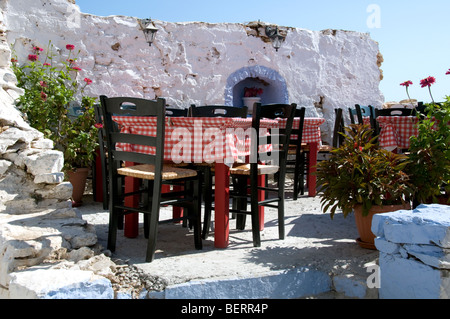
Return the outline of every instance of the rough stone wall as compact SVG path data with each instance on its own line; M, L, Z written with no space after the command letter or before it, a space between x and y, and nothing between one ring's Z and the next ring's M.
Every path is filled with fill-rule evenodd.
M136 18L124 16L100 17L81 13L78 6L67 0L36 0L4 1L0 2L4 12L7 29L7 40L23 60L34 44L45 48L50 39L57 48L63 49L68 42L81 50L79 60L84 76L91 78L94 82L88 89L88 93L94 96L105 94L110 96L127 95L149 98L165 97L170 105L184 108L192 104L224 104L227 99L229 79L238 69L256 67L269 69L277 73L286 83L288 102L307 107L307 116L324 116L328 123L322 127L324 141L330 142L334 119L334 107L353 107L356 103L381 107L384 99L379 89L379 83L382 76L379 68L381 61L378 44L366 34L356 32L332 30L312 31L298 28L280 27L286 39L277 53L264 35L264 23L234 24L229 23L213 24L199 22L185 23L173 23L155 20L154 24L158 29L155 42L150 48L146 42ZM263 78L265 74L255 74Z
M97 241L95 229L82 218L77 210L71 207L72 184L64 181L64 175L61 171L64 162L63 153L53 150L53 142L43 138L43 134L32 128L24 121L21 114L15 107L15 99L24 92L16 86L16 79L10 67L11 52L5 35L4 14L0 11L0 298L38 298L43 296L34 293L32 289L24 289L20 283L20 278L31 276L23 282L31 284L38 282L44 287L48 287L48 279L24 270L34 266L45 264L47 269L57 262L64 260L73 264L94 257ZM98 285L104 284L100 295L113 296L111 283L103 277L91 274L87 278ZM81 281L75 276L66 276L76 282ZM70 267L66 266L66 271L71 272ZM108 288L103 279L109 284L109 294ZM63 279L59 283L64 286ZM18 281L14 282L15 277Z

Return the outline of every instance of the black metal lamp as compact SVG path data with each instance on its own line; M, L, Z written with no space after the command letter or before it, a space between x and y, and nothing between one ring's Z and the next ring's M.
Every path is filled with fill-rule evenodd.
M156 33L158 30L153 24L151 19L140 19L142 20L138 20L140 25L141 29L144 33L144 34L147 44L148 42L150 47L155 38Z
M277 52L285 38L279 31L278 26L266 26L265 30L266 36L270 39L271 39L273 47L275 48Z

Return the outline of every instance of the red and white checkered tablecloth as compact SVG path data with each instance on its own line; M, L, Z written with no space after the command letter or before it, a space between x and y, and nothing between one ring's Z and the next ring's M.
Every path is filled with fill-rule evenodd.
M316 142L319 149L322 143L321 138L321 133L320 126L325 122L325 118L305 118L304 121L302 139L302 143L309 143ZM293 125L294 130L299 128L300 118L294 118ZM278 127L280 128L286 124L287 119L278 119ZM291 139L296 140L298 136L292 133Z
M198 117L166 117L166 125L164 159L178 163L200 163L205 162L210 163L217 162L234 163L239 157L250 155L251 118ZM117 122L122 130L127 133L155 136L156 132L156 117L116 116L112 119ZM304 142L320 142L321 138L319 126L324 123L325 119L315 118L309 118L305 120L303 138ZM142 153L154 153L154 148L138 145L123 144L119 146L127 151L132 151ZM263 119L261 123L261 128L274 128L283 126L283 120L275 120ZM293 123L298 126L298 120Z
M380 146L386 149L392 150L396 148L404 149L408 149L410 144L410 136L418 136L418 130L417 126L418 120L416 116L380 116L376 118L380 126L380 133L379 140Z

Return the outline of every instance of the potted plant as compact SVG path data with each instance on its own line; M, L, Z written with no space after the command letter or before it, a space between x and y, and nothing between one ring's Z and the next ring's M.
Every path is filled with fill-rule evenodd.
M317 173L318 186L321 190L321 202L324 212L330 210L332 219L339 208L346 218L352 211L354 212L360 238L357 239L358 244L365 248L374 249L374 236L370 230L373 214L383 212L410 209L410 199L415 192L408 175L404 170L407 164L407 159L405 155L396 154L380 148L376 142L377 138L373 136L373 132L368 125L351 125L346 131L344 143L338 148L332 150L329 159L319 163Z
M248 113L251 114L253 113L253 109L254 103L257 103L261 101L261 99L259 96L263 94L263 89L254 87L248 88L250 87L245 87L244 89L244 93L243 102L245 107L246 105L248 109Z
M71 172L78 171L87 176L87 171L93 161L98 144L94 110L95 98L83 95L85 87L93 82L88 78L84 78L82 86L78 83L77 78L81 70L76 63L77 59L72 55L75 47L69 43L66 47L68 53L67 57L59 60L54 52L53 45L49 42L47 50L44 55L44 49L35 46L26 63L19 65L17 58L12 58L12 68L18 80L18 86L24 89L24 93L19 99L17 105L22 111L32 127L44 133L45 137L53 140L55 149L60 150L64 155L64 171L68 177L74 176ZM82 183L72 182L74 187L73 200L75 205L81 201L79 194L83 195L86 179ZM78 184L83 190L77 190Z

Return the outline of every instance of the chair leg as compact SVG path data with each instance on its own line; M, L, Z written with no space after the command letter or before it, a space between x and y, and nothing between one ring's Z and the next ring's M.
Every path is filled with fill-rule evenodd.
M148 206L147 208L151 213L148 219L147 224L149 232L147 247L146 262L151 262L154 260L154 256L156 248L157 237L159 218L159 213L161 197L161 186L154 182L152 186L153 186L151 191L150 188L147 194L148 197L152 196L152 199L148 198L145 200Z
M112 252L114 252L116 248L117 231L118 225L118 217L117 210L113 208L110 209L109 222L108 235L107 248Z
M258 192L257 187L251 187L251 220L252 224L253 246L256 247L261 247L260 230L259 206L258 203ZM250 181L250 183L258 183L257 179L254 181Z
M202 239L206 239L209 234L211 221L212 199L212 174L210 168L208 167L203 170L203 180L204 188L203 197L205 205L204 220L203 228L202 233Z
M248 177L246 176L237 176L235 182L236 182L235 186L237 190L238 193L243 195L247 193L247 189ZM246 215L244 214L236 214L236 229L240 230L244 230L245 229L246 219ZM235 203L236 207L236 209L242 211L246 211L247 209L247 200L244 196L244 198L237 198Z
M201 216L201 200L202 196L201 192L202 186L199 180L192 181L193 203L193 207L192 211L193 215L193 219L194 239L195 249L200 250L203 248L202 243L202 239Z

